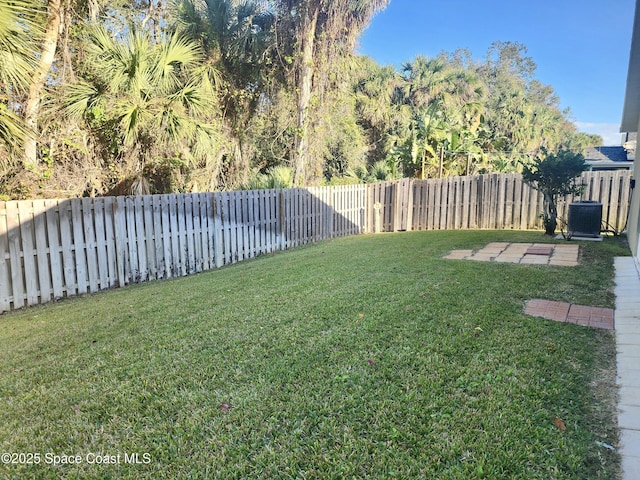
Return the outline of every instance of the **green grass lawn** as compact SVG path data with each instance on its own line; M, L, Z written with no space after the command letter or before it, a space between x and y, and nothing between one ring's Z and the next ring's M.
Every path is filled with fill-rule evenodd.
M582 244L581 267L553 267L446 260L440 258L453 248L479 248L492 241L550 241L540 233L530 232L404 232L400 233L343 238L260 258L196 276L129 287L0 316L0 451L40 454L38 465L0 464L0 478L37 478L404 479L613 479L619 474L619 457L605 446L617 444L615 405L615 340L612 333L524 316L522 307L527 299L540 298L597 306L614 307L612 256L629 254L618 239ZM80 465L52 465L53 455L80 455ZM563 432L553 421L557 416L567 427Z

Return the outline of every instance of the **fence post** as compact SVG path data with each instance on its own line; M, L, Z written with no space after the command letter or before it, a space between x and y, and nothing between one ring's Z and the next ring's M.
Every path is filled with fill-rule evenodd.
M117 274L118 282L118 286L123 287L127 282L127 278L125 274L126 269L125 265L126 263L127 241L124 201L124 197L118 196L113 204L114 234L116 246L115 251ZM61 214L61 223L63 220Z
M406 198L406 231L412 231L413 214L414 204L414 183L415 183L413 179L408 179L406 182L407 193Z
M401 205L402 201L401 190L401 181L395 181L393 185L394 194L392 200L393 220L392 231L395 232L399 231L401 228L401 222L402 218L401 213Z
M280 250L285 250L287 246L286 233L286 198L284 189L280 189L279 196L279 204L277 210L277 215L279 224L278 232L279 238L277 243L278 243Z
M374 210L374 233L380 233L380 229L381 219L380 217L382 204L381 206L380 202L376 202L373 206Z

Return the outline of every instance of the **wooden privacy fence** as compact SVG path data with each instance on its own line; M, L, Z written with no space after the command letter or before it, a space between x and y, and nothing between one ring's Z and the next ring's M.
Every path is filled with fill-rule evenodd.
M164 195L0 202L0 311L4 311L137 282L192 274L259 255L323 239L366 232L365 213L366 185L355 186Z
M543 195L523 182L521 174L492 174L486 175L423 180L405 180L374 184L369 187L368 225L373 226L380 223L380 231L430 230L447 229L535 229L543 227L540 215L543 210ZM558 201L558 214L561 219L567 219L568 204L580 200L594 200L603 203L603 225L609 229L620 232L625 228L630 199L632 171L618 171L586 172L577 181L586 185L581 196L570 195ZM379 205L379 220L374 219L378 211L372 207L375 203Z
M141 196L0 202L0 312L137 282L188 275L263 254L333 237L373 232L438 229L528 229L541 227L542 195L523 183L520 175L498 174L418 181L409 179L366 185L277 190L268 190ZM568 203L581 198L601 201L603 205L603 222L620 232L625 224L629 205L631 172L585 172L582 181L587 185L582 197L565 198L559 205L559 214L565 218Z

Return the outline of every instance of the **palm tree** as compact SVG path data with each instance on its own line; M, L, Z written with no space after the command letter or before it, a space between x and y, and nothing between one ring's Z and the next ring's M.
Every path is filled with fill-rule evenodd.
M370 164L385 160L389 147L388 143L410 119L410 109L397 100L402 96L398 94L402 86L402 77L398 74L393 66L380 66L368 57L357 57L359 70L352 89L355 100L355 107L358 120L368 138L369 145L368 162Z
M272 14L260 2L248 0L180 0L175 7L177 28L193 41L201 45L206 62L215 68L219 76L221 104L226 137L229 144L229 156L232 160L228 164L229 175L245 178L230 178L232 183L247 183L249 170L249 159L246 153L245 140L250 124L265 90L267 53L271 40Z
M38 49L36 39L42 31L37 21L37 16L40 12L38 4L30 0L0 0L0 141L11 150L18 150L28 134L28 130L20 116L16 114L20 98L26 94L32 77L36 68L36 53Z
M405 151L411 155L404 160L410 165L409 170L414 173L420 171L423 178L427 175L455 175L470 170L470 161L479 159L482 153L478 136L484 111L485 85L473 71L443 56L430 59L419 55L414 61L403 65L405 84L403 91L405 103L413 109L414 114L407 142L412 146Z
M295 185L299 186L308 182L313 161L309 156L309 140L311 127L313 96L319 101L329 86L329 78L336 73L334 69L338 61L352 54L353 47L357 38L375 14L386 6L389 0L274 0L268 3L273 4L277 19L278 51L284 53L283 59L291 65L291 90L295 92L296 109L296 127L294 137L292 158L295 174Z
M141 177L145 165L158 157L179 157L188 162L205 158L217 150L218 130L211 112L216 110L215 91L208 69L201 67L202 54L198 45L177 33L160 39L154 44L148 34L132 29L123 40L114 39L105 28L96 28L90 36L90 44L87 54L88 79L78 82L67 88L65 103L67 112L76 119L85 119L98 128L115 129L123 145L122 152L129 174Z
M24 102L24 115L25 123L33 135L29 135L26 139L24 153L24 164L29 168L35 167L38 162L37 148L38 118L43 97L46 81L54 61L57 46L60 26L65 15L64 10L69 5L61 0L47 0L47 17L37 56L37 66L30 81L28 93Z

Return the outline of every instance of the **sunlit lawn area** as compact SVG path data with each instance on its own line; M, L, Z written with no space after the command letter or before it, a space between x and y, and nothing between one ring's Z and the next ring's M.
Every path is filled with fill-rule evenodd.
M609 308L614 306L612 256L629 254L618 239L583 244L580 267L531 266L441 259L453 248L479 248L492 241L550 241L539 232L447 232L402 233L343 238L260 258L196 276L139 285L0 316L0 436L2 452L39 453L40 465L0 465L0 477L19 478L419 479L612 479L619 473L619 458L607 445L616 446L615 387L615 345L613 333L524 316L523 302L534 297ZM49 455L79 455L79 464L53 466Z

